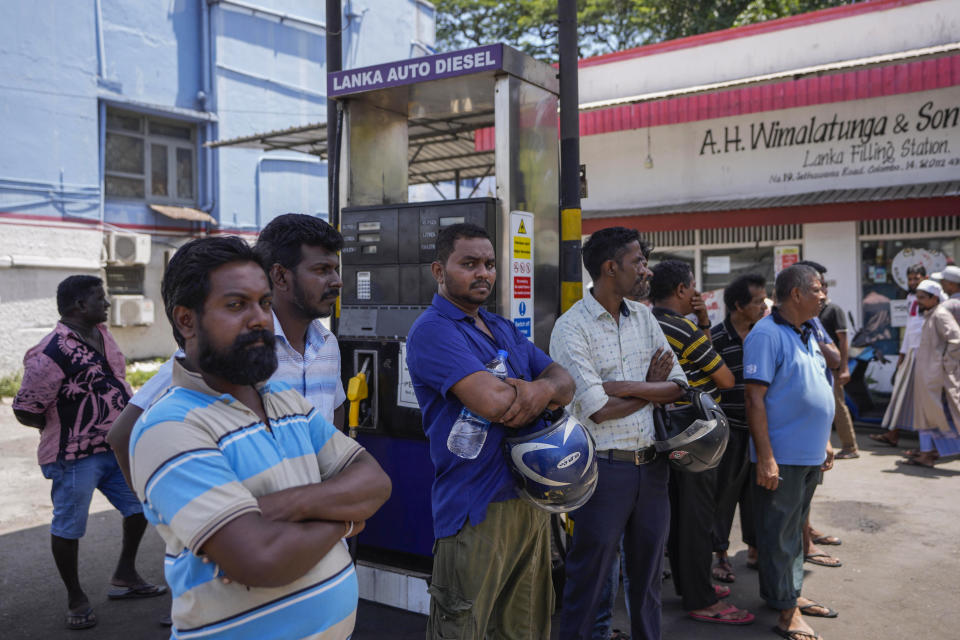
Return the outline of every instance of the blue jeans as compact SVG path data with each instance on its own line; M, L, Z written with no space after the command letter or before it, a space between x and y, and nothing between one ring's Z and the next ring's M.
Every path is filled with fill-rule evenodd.
M782 610L794 608L801 593L804 560L802 536L802 528L808 516L811 500L821 475L820 466L779 465L779 474L781 478L777 490L769 491L756 484L756 465L752 464L751 469L753 489L759 576L760 595L771 608Z
M627 592L631 615L631 635L634 640L661 640L661 579L663 567L663 553L669 521L668 466L665 459L658 459L649 464L637 466L630 462L598 461L598 486L593 496L585 505L571 514L574 521L573 536L566 563L567 574L559 623L559 640L590 640L600 606L603 588L608 581L623 537L623 555L629 580Z
M43 475L52 481L51 496L54 514L50 533L64 539L81 539L85 533L90 503L95 489L99 489L124 518L142 512L142 505L126 483L113 451L106 451L75 460L58 461L41 465Z
M619 554L612 564L608 580L602 588L599 607L593 628L592 640L609 640L611 632L613 612L619 590L619 584L622 575L625 593L629 591L629 579L626 572L626 562L623 551L623 536L621 536ZM625 599L628 621L630 616L630 608L629 599Z

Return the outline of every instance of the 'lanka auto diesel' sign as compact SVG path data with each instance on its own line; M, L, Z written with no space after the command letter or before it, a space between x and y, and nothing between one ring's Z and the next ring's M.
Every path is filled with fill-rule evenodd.
M444 78L486 71L498 70L502 67L503 55L503 45L495 44L431 56L402 60L374 66L335 72L328 74L328 96L332 97Z
M772 111L581 137L581 157L589 164L596 187L591 190L591 206L599 210L632 209L641 201L647 208L710 201L775 197L825 191L863 189L955 181L960 173L960 86L941 89ZM650 170L637 160L649 154L654 163Z

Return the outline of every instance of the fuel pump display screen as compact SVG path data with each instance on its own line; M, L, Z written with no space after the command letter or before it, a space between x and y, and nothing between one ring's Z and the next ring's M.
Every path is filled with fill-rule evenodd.
M401 313L379 314L380 326L371 333L360 330L352 320L350 307L390 306L425 307L430 304L436 289L436 283L429 270L436 253L436 238L442 228L459 223L472 223L487 229L496 238L497 201L492 198L474 198L465 200L400 204L371 207L354 207L342 209L341 225L344 241L342 253L342 275L344 284L341 294L342 316L339 332L343 335L354 335L391 337L406 334L407 315Z

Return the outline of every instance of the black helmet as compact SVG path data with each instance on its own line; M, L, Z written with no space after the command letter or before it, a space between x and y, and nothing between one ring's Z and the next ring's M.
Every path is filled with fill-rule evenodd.
M724 454L728 442L729 426L727 417L711 396L703 392L687 389L690 404L668 411L659 406L654 413L654 421L658 439L655 443L656 450L667 455L669 462L679 470L691 472L699 472L715 468Z
M539 508L552 513L561 513L574 510L586 503L594 492L597 482L597 466L594 442L588 431L574 418L565 412L559 412L559 417L550 421L548 426L529 435L505 439L505 448L509 465L518 481L517 492L519 496Z

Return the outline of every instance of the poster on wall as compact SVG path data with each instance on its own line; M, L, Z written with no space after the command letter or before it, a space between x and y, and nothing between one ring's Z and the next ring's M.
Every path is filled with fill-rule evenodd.
M521 211L510 211L510 269L509 276L511 280L511 319L521 334L533 342L534 305L534 217L532 213Z
M774 277L788 267L798 262L800 258L800 247L795 244L790 246L778 246L774 247Z
M905 327L909 316L909 302L906 298L899 300L891 300L890 304L891 326L896 327Z
M706 306L711 326L717 325L724 319L725 313L725 307L723 299L723 289L717 289L708 291L701 292L701 296Z
M947 263L947 258L941 251L907 247L898 252L894 257L891 263L891 274L898 287L908 291L907 276L907 269L912 266L921 265L925 268L927 276L943 270Z

